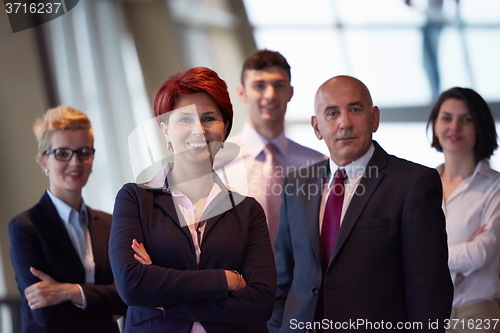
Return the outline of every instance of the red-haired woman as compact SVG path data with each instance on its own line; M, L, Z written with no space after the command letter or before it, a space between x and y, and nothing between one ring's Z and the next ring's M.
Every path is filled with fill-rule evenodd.
M110 258L119 294L129 306L125 332L230 332L266 331L265 322L272 313L276 284L276 274L264 211L253 198L244 197L228 189L213 171L213 158L221 148L231 129L233 112L226 84L215 72L207 68L199 67L172 76L159 87L154 98L154 111L169 149L173 151L173 163L167 165L161 173L145 185L127 184L120 190L116 198L110 244Z

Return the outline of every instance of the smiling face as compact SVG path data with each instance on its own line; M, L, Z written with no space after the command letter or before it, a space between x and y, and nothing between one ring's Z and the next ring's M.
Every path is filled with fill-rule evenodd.
M63 201L67 202L69 198L74 197L75 194L80 195L82 189L86 184L93 167L93 158L82 161L75 152L70 161L60 161L55 158L54 154L42 155L37 159L43 171L47 171L50 183L49 188L52 193ZM86 147L92 149L94 139L91 130L60 130L53 133L50 140L51 149L62 148L68 148L76 150Z
M293 95L293 88L290 84L290 77L284 69L277 66L271 66L261 70L247 69L244 74L244 84L238 86L238 94L240 98L248 107L248 111L250 122L255 129L261 126L269 126L273 124L281 124L284 120L284 116L286 112L287 104L291 99Z
M178 98L174 106L175 110L169 112L168 124L161 122L161 129L175 154L174 157L174 164L181 163L189 163L205 161L213 161L213 158L221 147L224 140L227 129L227 123L225 123L219 108L213 99L206 93L194 93L196 94L183 95Z
M476 130L473 119L464 101L453 98L449 98L444 101L441 106L436 120L434 126L434 132L444 153L447 154L474 155L474 148L476 140Z
M330 156L337 165L344 166L362 157L368 150L372 142L372 133L378 129L380 114L379 108L373 106L369 91L362 82L354 78L346 76L339 76L325 82L318 90L315 97L315 114L311 119L311 123L318 139L324 139L330 152Z

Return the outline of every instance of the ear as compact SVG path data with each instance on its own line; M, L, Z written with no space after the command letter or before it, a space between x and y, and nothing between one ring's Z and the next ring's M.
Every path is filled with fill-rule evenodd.
M318 140L322 140L323 138L321 134L319 129L319 125L318 121L317 116L313 115L312 117L311 115L311 126L313 127L315 134L318 139Z
M372 131L373 133L377 131L379 126L380 118L380 109L376 106L374 106L372 110L373 118L373 126Z
M228 131L229 123L230 122L226 121L224 123L224 137L226 137Z
M289 102L292 98L294 94L294 87L292 86L290 86L290 91L288 101Z
M245 89L245 87L240 83L237 87L237 94L240 99L243 103L246 103L247 101L247 97Z
M168 135L168 125L164 123L166 122L162 122L161 121L160 126L161 131L165 137L168 143L169 140Z
M41 168L44 173L47 169L48 169L46 160L46 156L45 155L41 155L37 157L37 162Z

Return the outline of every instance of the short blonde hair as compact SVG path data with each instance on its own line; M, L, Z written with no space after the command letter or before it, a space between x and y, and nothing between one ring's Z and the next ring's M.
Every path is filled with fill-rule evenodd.
M42 118L36 119L33 128L38 144L38 156L40 156L47 150L51 148L51 137L55 132L63 130L88 130L94 136L90 119L84 113L69 106L61 105L54 108L48 109Z

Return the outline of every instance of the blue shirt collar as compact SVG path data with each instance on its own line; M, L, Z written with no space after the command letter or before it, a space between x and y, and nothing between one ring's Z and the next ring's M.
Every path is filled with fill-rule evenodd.
M70 218L70 214L74 211L80 214L84 214L84 219L87 225L88 225L88 218L86 206L83 200L80 208L78 212L75 210L60 199L58 197L51 193L49 189L46 190L46 191L55 207L60 217L66 225L67 223L68 225Z

